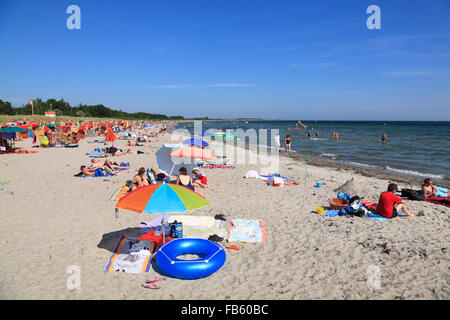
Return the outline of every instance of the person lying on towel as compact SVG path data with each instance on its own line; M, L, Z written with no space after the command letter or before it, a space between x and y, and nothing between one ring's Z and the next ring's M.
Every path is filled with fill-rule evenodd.
M121 173L119 172L115 172L105 166L97 168L91 168L89 169L85 167L87 166L82 165L80 168L80 173L81 173L85 176L104 176L106 172L112 175L118 175Z
M130 140L127 142L127 146L149 146L149 144L141 142L132 143Z
M395 194L398 188L396 184L389 184L386 192L381 193L376 210L378 214L386 218L394 218L398 216L398 212L402 212L406 213L408 217L415 217L416 215L408 211L406 204L402 199Z
M127 152L122 152L121 150L116 152L111 155L116 156L118 156L128 154L149 154L152 152L146 152L145 150L145 152L137 150L138 151L129 149L128 148Z
M107 159L101 160L103 159L96 159L95 158L91 159L92 166L88 169L98 168L101 168L106 167L110 169L111 170L124 169L128 169L129 167L130 166L125 166L119 165L115 162L113 163L111 162Z
M424 197L427 198L432 196L439 197L449 197L449 192L447 189L439 187L435 187L432 183L432 179L428 178L423 181L422 188L422 192Z

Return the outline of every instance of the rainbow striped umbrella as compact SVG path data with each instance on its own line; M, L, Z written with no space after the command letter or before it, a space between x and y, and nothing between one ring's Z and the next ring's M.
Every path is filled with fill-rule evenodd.
M190 211L206 206L210 205L210 202L205 199L204 197L188 188L179 185L171 184L162 183L144 186L129 193L120 199L116 205L117 208L133 211L139 213L146 212L150 214L167 213L183 213L189 210Z

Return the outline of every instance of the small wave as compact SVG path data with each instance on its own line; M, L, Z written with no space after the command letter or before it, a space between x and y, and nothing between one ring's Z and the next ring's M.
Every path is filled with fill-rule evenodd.
M379 168L378 166L366 164L355 162L349 162L349 164L359 166L370 167L375 168Z
M336 157L339 155L328 153L321 153L321 156L329 157L333 157L331 158Z
M427 177L435 179L443 179L444 177L443 175L439 175L427 173L422 173L410 170L397 169L386 166L386 169L392 171L408 175L412 175L417 176Z

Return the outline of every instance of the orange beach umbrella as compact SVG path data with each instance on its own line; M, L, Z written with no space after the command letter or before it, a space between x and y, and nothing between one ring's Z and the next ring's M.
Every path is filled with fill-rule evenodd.
M113 141L117 140L117 138L112 129L110 128L109 128L106 134L105 139L106 142L113 142Z

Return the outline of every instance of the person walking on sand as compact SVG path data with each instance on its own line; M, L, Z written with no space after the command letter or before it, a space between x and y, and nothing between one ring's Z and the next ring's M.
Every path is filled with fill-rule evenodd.
M285 145L285 151L290 152L291 152L291 136L288 134L285 139L284 141Z
M398 188L396 184L389 184L386 192L381 193L376 210L378 214L386 218L394 218L398 216L398 212L402 212L406 213L408 217L415 217L416 215L412 213L407 209L406 204L402 199L395 194Z

